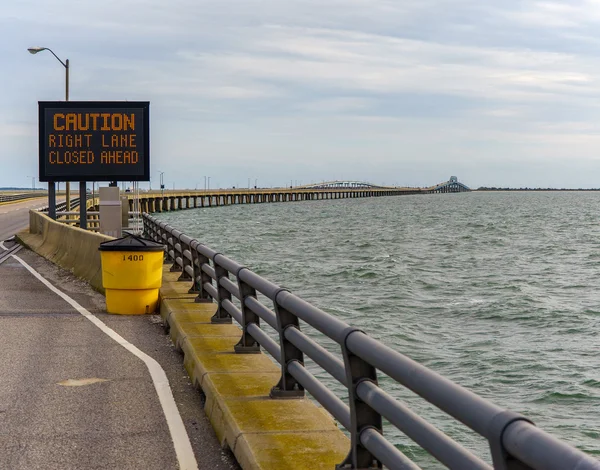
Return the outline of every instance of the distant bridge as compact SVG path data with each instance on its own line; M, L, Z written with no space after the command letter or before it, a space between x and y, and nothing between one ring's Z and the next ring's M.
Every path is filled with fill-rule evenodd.
M467 186L459 182L456 176L451 176L449 180L429 188L427 188L430 192L437 193L448 193L467 192L472 191Z
M376 185L371 183L359 181L343 180L330 181L299 186L293 186L289 189L360 189L367 188L387 190L406 191L413 191L423 193L447 193L468 192L472 190L469 187L459 182L456 176L451 176L449 180L430 187L424 188Z
M387 186L375 185L367 182L355 181L331 181L325 182L315 183L305 185L297 186L293 186L293 188L310 189L319 189L342 188L373 188L398 189L395 187L391 186Z
M427 188L411 187L380 186L365 182L355 181L332 181L300 186L295 186L284 188L238 188L199 190L164 190L140 192L138 203L133 193L128 193L130 213L152 213L186 209L244 204L329 200L352 198L379 197L423 194L467 192L471 190L466 185L459 183L456 177L452 176L448 181ZM87 204L89 210L86 218L90 223L89 227L93 230L98 228L98 214L99 208L98 201L95 199ZM68 217L59 221L71 224L77 224L79 220L70 217L77 214L73 212L61 212L57 215Z
M427 188L380 186L365 182L355 181L333 181L286 188L239 188L197 191L180 191L148 192L140 194L140 211L149 213L201 207L225 206L236 204L246 204L319 200L371 197L395 196L421 194L470 192L470 188L460 182L453 176L447 181ZM133 196L130 196L130 211L134 210Z

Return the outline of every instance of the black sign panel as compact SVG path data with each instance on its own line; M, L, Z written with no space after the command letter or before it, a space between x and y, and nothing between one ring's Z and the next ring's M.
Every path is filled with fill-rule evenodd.
M39 181L149 181L149 169L149 102L39 102Z

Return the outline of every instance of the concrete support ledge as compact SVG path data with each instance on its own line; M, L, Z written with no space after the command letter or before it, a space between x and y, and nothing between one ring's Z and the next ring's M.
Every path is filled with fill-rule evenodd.
M169 328L172 341L184 353L184 364L193 382L206 395L205 410L221 444L229 447L244 470L292 469L297 470L332 469L346 457L350 447L349 439L340 431L330 415L307 398L299 399L278 400L269 398L270 390L280 379L280 368L265 354L236 354L233 348L241 336L241 329L233 324L211 324L210 319L216 310L216 304L195 303L193 294L186 293L191 282L178 282L179 273L171 273L165 265L161 291L160 314Z
M98 248L100 244L113 238L57 222L41 212L30 210L30 227L29 231L20 232L17 236L18 240L33 251L71 272L78 277L88 281L93 288L100 292L104 292L102 285L102 275L100 255Z

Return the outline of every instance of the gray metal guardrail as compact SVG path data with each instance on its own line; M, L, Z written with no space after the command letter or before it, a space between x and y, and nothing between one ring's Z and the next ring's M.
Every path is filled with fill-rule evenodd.
M181 272L179 280L191 282L190 292L197 293L196 302L217 302L218 308L211 321L215 323L230 323L234 318L242 328L240 340L234 348L236 353L257 353L262 346L281 366L281 378L271 391L272 399L302 397L307 390L351 435L351 446L347 458L336 467L355 470L387 467L391 469L419 469L417 465L386 439L383 418L405 434L445 466L452 469L545 470L600 470L600 461L542 431L524 416L497 406L372 338L360 330L321 310L232 260L168 225L144 213L143 218L146 236L167 245L166 262L173 263L171 270ZM439 430L381 388L378 382L378 371L382 372L470 428L488 441L493 467ZM341 400L303 366L306 355L348 389L348 404ZM300 327L300 320L311 326L339 345L343 361L305 334ZM265 322L277 331L279 342L272 339L261 327L261 322ZM258 292L273 302L273 309L266 307L257 297Z
M0 195L0 203L5 202L9 202L42 197L46 195L45 191L40 193L27 193L8 195Z
M60 211L61 212L66 210L66 202L56 203L56 212ZM80 202L80 198L72 198L71 201L71 209L73 209L79 207ZM43 212L48 212L49 209L48 206L44 206L41 210Z

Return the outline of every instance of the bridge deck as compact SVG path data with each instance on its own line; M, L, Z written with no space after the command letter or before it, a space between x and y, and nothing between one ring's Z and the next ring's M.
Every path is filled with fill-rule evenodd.
M3 352L0 364L0 420L0 468L10 469L31 468L60 469L109 468L130 469L177 469L179 465L165 416L151 377L144 363L106 334L37 278L15 258L9 256L0 266L0 342ZM22 249L16 255L121 336L158 361L166 373L200 468L227 470L238 468L232 458L223 452L203 411L200 396L188 381L179 356L163 333L156 316L124 317L104 314L104 299L86 284L26 249ZM69 381L81 379L103 379L88 384ZM0 260L6 251L0 247Z

